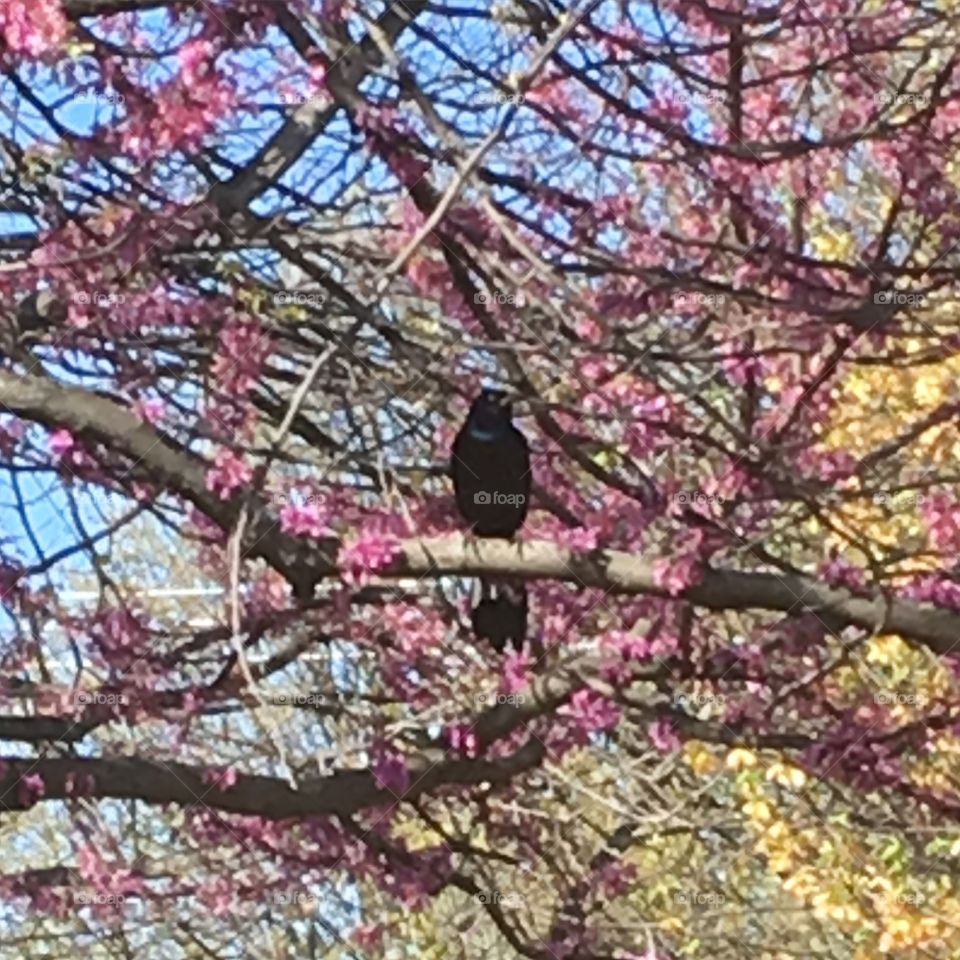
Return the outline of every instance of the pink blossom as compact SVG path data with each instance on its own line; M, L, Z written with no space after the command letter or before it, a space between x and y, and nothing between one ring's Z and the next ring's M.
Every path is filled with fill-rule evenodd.
M207 489L218 493L221 500L229 499L235 490L250 483L253 476L253 468L242 459L226 448L221 448L214 457L214 467L207 471L206 480Z
M648 725L648 736L655 747L663 753L672 753L680 749L681 743L674 730L672 722L667 719L661 718Z
M216 45L209 40L196 38L184 42L178 51L178 58L181 68L183 81L188 84L194 84L207 73L216 57Z
M763 372L762 360L754 355L746 353L733 353L722 360L722 366L730 381L739 386L743 386L751 380L758 380Z
M281 528L286 532L294 535L318 538L333 533L328 523L329 512L316 503L301 504L296 502L286 503L280 512L280 520Z
M446 727L446 737L451 749L468 757L475 757L479 755L479 744L475 733L471 727L465 724L451 724Z
M960 506L955 496L949 493L934 493L924 498L921 507L921 511L928 527L931 541L937 549L954 552L960 549Z
M558 714L571 719L576 730L585 735L613 728L620 721L620 710L615 704L595 691L588 689L582 689L574 693L568 704L560 708Z
M556 533L553 538L555 542L574 551L588 552L596 549L599 541L598 529L585 526L571 528L564 528Z
M207 136L215 130L219 120L236 107L237 87L227 82L209 63L199 67L191 50L187 52L187 68L173 80L163 84L156 90L126 90L126 118L114 136L121 148L138 160L146 160L159 153L200 148Z
M337 563L345 573L345 578L355 585L360 586L367 582L371 575L387 568L390 564L401 552L401 546L398 540L393 536L370 533L360 535L356 540L342 546Z
M308 72L311 89L316 92L325 88L327 73L327 68L324 63L317 61L310 65Z
M37 802L45 795L46 791L44 780L40 774L28 774L20 778L18 785L18 797L21 803L28 805L32 805Z
M236 769L231 767L209 767L202 773L202 778L203 782L220 790L225 790L235 785L238 779L238 775Z
M233 398L246 395L258 381L263 364L273 348L271 339L260 325L246 318L232 318L222 329L219 340L219 349L212 366L212 372L222 390Z
M113 608L96 615L90 625L90 634L106 663L120 669L128 669L142 657L147 648L149 637L147 630L130 610ZM141 663L141 668L146 665Z
M580 320L576 323L575 328L577 335L582 339L592 343L598 343L602 338L603 332L602 328L595 318L589 317Z
M833 551L829 560L820 566L819 573L826 583L834 587L856 590L863 589L865 582L865 571L850 562L837 552Z
M404 754L392 749L382 751L371 769L376 780L383 788L392 792L397 795L402 795L408 787L410 782L410 776Z
M644 660L651 654L651 644L648 638L628 631L614 630L604 634L601 640L601 644L619 656L627 659Z
M79 876L97 890L102 890L108 887L115 871L115 865L105 858L103 849L98 845L91 843L85 843L80 846L75 855L76 869Z
M508 695L523 690L529 683L529 672L531 664L531 658L525 649L519 652L513 651L504 658L502 669L501 690Z
M163 419L166 414L166 404L160 398L149 398L135 401L132 407L133 413L148 423L153 424L157 424Z
M655 560L653 572L654 582L656 586L671 596L678 596L699 580L700 573L698 560L693 553L677 558Z
M915 600L931 602L935 605L955 610L960 610L960 582L953 580L933 575L926 575L921 577L902 591L904 596Z
M59 0L5 0L0 5L0 30L6 45L14 52L37 58L57 48L66 38L68 27Z
M59 429L52 432L48 438L48 448L52 455L59 459L63 457L73 449L75 445L75 441L73 435L68 431L64 429Z

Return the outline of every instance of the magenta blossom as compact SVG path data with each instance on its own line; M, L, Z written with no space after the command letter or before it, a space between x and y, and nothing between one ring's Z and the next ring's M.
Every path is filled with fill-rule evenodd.
M381 787L399 796L405 792L410 783L410 777L405 758L400 752L392 749L387 749L381 752L371 769L376 780Z
M342 547L338 560L340 566L345 572L345 578L355 585L360 586L367 582L371 575L387 568L400 552L400 545L396 538L389 535L373 534L365 534Z
M207 472L206 481L207 489L217 493L222 500L228 500L237 489L246 486L251 482L253 475L253 469L241 458L228 449L222 448L217 453L214 459L214 466Z
M582 741L586 742L587 736L595 732L609 730L619 723L621 714L619 708L608 699L595 691L588 689L582 689L574 693L568 704L560 708L558 714L570 719L575 731L580 733Z
M280 512L280 518L281 528L286 532L298 536L303 536L319 538L333 533L328 523L329 513L316 503L309 503L303 504L292 502L285 505Z

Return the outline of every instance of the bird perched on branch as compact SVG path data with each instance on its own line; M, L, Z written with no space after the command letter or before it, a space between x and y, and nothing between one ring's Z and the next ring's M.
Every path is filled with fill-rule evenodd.
M473 402L467 419L453 442L451 470L458 509L475 536L509 539L521 528L527 515L531 485L529 446L526 437L513 425L511 404L504 390L484 389ZM509 642L518 651L523 645L526 634L528 602L525 584L506 580L496 581L481 577L480 600L473 609L471 618L475 636L488 642L501 653Z
M451 469L458 509L477 537L511 538L523 524L527 514L531 483L529 448L526 438L512 423L512 406L504 390L484 389L472 404L467 419L453 442Z

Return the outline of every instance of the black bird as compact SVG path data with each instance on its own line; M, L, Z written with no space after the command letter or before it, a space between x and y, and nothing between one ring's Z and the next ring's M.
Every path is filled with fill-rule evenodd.
M531 485L529 446L526 438L512 423L512 408L504 390L485 389L473 402L468 417L453 443L451 470L458 509L476 536L511 539L522 525L527 515ZM471 619L475 636L490 643L497 652L502 652L508 643L518 650L522 648L526 636L528 604L525 584L506 581L493 582L481 578L480 600L472 610Z
M494 591L489 583L481 581L482 598L472 611L471 618L474 634L478 639L487 640L498 653L502 653L508 643L517 651L521 651L526 636L528 606L527 593L525 584L499 583Z
M458 510L471 527L474 534L481 537L511 538L523 524L527 514L531 484L529 447L526 437L513 425L511 404L503 390L485 389L473 402L466 421L453 442L451 468Z

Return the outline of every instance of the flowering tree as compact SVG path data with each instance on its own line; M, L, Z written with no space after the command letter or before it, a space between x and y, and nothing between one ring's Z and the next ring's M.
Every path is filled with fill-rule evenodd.
M572 958L956 956L959 707L954 650L960 636L956 285L960 115L953 2L514 0L494 5L338 0L4 0L0 6L0 355L3 655L0 794L13 859L4 877L4 949L18 955L25 938L91 940L107 955L229 956L242 936L245 955L388 956L407 945L422 955ZM465 540L446 476L450 442L481 383L509 382L533 458L533 504L520 542ZM476 643L469 626L470 580L481 575L521 578L530 589L530 644L501 658Z

